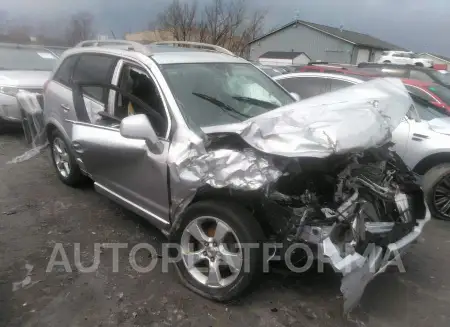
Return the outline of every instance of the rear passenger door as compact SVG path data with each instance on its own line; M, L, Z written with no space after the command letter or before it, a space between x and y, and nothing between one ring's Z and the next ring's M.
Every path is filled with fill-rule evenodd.
M112 56L100 54L82 54L76 64L73 73L72 82L81 82L90 83L109 84L111 83L112 75L117 63L118 58ZM102 87L93 86L83 88L86 108L91 122L94 122L101 117L97 114L101 111L105 111L108 103L108 90ZM74 111L71 111L67 118L71 120L77 120Z

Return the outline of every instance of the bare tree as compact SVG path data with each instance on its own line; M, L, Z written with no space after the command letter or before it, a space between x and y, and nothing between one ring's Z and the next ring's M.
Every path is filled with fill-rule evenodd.
M249 16L246 4L246 0L233 0L229 1L221 0L210 0L211 2L205 6L201 12L198 12L197 2L190 6L188 3L181 3L180 0L173 0L166 10L159 15L159 24L161 29L167 30L171 31L175 40L192 40L219 45L227 48L239 55L244 55L246 51L248 43L261 34L264 23L266 13L258 10Z
M93 28L93 24L94 18L90 13L86 12L80 12L73 15L70 20L69 24L66 30L66 35L68 44L72 46L83 40L92 39L94 35Z
M197 4L195 1L191 6L187 3L182 3L178 0L173 0L173 2L167 7L165 11L161 13L158 17L158 22L162 29L166 30L171 31L175 40L183 41L187 40L191 40L195 31L196 27Z

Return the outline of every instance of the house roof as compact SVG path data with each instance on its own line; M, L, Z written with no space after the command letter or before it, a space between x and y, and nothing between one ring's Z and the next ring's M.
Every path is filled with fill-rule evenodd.
M308 22L300 20L295 20L287 24L264 35L251 41L250 44L251 44L264 38L296 24L300 24L316 30L320 31L324 33L335 37L352 44L362 46L384 50L405 50L405 49L381 40L366 34L355 32L333 27Z
M430 53L425 53L423 54L429 55L433 57L435 57L442 60L450 63L450 58L448 57L443 56L441 55Z
M264 58L283 59L293 59L303 54L307 57L309 58L306 53L302 52L297 52L289 51L283 52L285 51L269 51L260 56L260 58Z

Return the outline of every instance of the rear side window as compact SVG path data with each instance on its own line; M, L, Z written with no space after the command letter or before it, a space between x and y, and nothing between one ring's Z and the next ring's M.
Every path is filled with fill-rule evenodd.
M302 100L303 99L315 96L332 91L331 90L331 83L330 79L323 78L305 77L299 77L295 78L283 79L278 81L282 86L290 92L294 92L298 94Z
M73 76L74 81L94 83L110 84L111 82L110 78L117 58L103 55L89 54L80 55L80 58L76 64ZM106 89L99 87L85 87L84 90L85 94L100 102L105 103L106 101L107 93Z
M435 99L433 98L428 94L424 91L419 88L413 86L407 85L405 85L406 89L411 93L429 102L435 101Z
M73 70L73 69L78 58L77 56L71 56L67 58L66 58L60 66L54 77L54 80L61 83L62 84L70 87Z
M434 81L429 75L424 72L423 72L416 70L411 70L410 73L410 79L414 79L426 82L434 82Z

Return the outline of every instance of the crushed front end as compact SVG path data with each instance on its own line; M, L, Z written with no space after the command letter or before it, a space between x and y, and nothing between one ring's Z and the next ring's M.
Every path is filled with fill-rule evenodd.
M323 159L311 158L301 158L292 161L283 175L268 193L265 212L271 212L265 217L278 232L275 241L284 243L283 249L287 249L290 245L301 242L309 246L320 264L330 264L335 271L343 275L341 290L344 296L344 311L348 312L357 304L368 282L392 263L401 265L400 256L420 234L430 215L425 203L423 193L416 181L415 175L407 168L397 154L389 149L390 143L382 147L369 149L362 152L331 156Z

